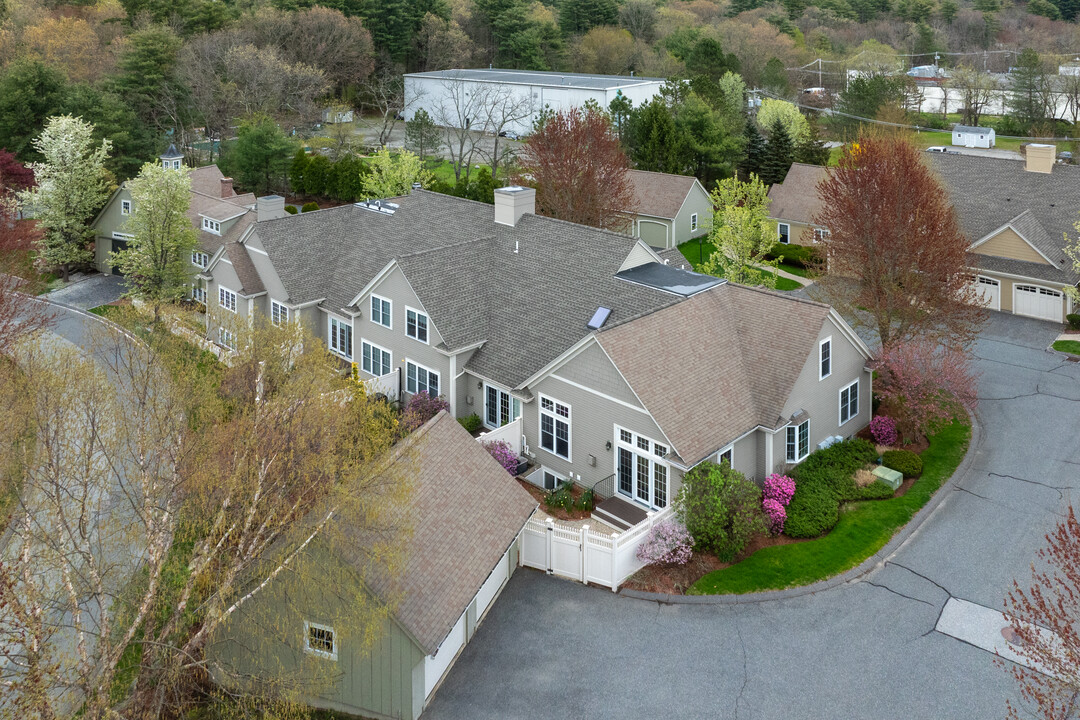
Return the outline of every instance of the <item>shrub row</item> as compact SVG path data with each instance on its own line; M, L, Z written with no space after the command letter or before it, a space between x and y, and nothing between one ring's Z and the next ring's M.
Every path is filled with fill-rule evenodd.
M783 262L812 270L822 260L816 248L812 247L793 244L784 244L776 243L766 256L770 260L783 256Z
M814 452L795 468L793 475L796 482L796 490L787 511L785 531L788 536L802 538L819 536L832 528L838 520L839 503L849 500L884 497L882 489L874 486L879 485L888 490L884 483L875 483L865 488L857 488L854 478L855 472L876 458L876 451L873 444L863 439L853 438Z

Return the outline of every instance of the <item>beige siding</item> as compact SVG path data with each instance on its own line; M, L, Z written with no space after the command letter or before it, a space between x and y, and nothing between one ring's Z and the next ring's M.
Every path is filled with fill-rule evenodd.
M976 247L972 248L972 252L979 254L1016 259L1043 264L1049 264L1036 250L1011 228L1007 227L996 235Z
M848 438L870 423L871 411L871 374L864 371L867 360L829 317L819 334L819 341L832 337L832 374L824 379L819 379L819 349L817 345L806 360L781 417L790 417L799 410L805 410L810 416L810 452L827 437L838 435ZM859 382L859 414L841 426L839 422L839 397L841 389L855 380ZM785 463L785 432L775 434L773 445L773 463L766 461L768 473Z
M789 234L790 244L809 246L815 245L814 226L808 224L784 220L774 220L772 222L772 232L774 236L778 238L778 223L784 223L790 226Z
M646 264L656 262L656 258L649 248L640 243L636 243L631 250L619 268L619 272L627 270Z
M684 202L674 222L672 247L708 234L712 219L712 204L708 194L700 185L695 183ZM698 225L696 230L691 229L691 217L695 212L698 216Z

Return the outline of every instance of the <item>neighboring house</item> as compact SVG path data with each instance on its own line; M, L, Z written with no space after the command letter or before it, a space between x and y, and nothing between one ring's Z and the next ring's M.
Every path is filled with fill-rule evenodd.
M1025 147L1026 159L1022 161L955 154L935 154L930 156L933 167L946 185L962 226L972 242L970 259L976 285L983 303L989 308L1062 323L1074 306L1062 288L1076 285L1079 279L1064 251L1065 235L1074 236L1080 200L1080 167L1055 163L1053 145L1030 144Z
M298 598L285 581L274 581L239 610L210 646L210 657L233 670L258 677L266 672L299 676L304 663L326 663L330 683L305 700L316 707L374 718L418 718L518 564L519 534L538 504L455 419L443 411L403 441L396 450L388 473L411 481L409 500L401 514L411 525L403 566L395 577L380 571L367 571L371 539L348 527L341 531L354 542L313 543L307 554L328 580L363 572L365 587L378 603L391 605L391 616L381 623L370 646L364 642L364 629L334 625L339 603L357 601L341 595L349 590L330 580ZM267 617L275 618L272 633L261 620Z
M525 455L538 467L529 480L546 488L568 479L620 493L643 510L665 507L677 491L682 471L731 447L734 467L759 480L833 436L850 436L869 422L870 375L863 369L870 352L828 307L769 292L747 289L690 271L678 250L656 251L637 238L534 215L535 190L511 187L495 190L495 206L419 190L392 203L362 203L259 222L239 243L253 262L267 295L236 313L271 312L306 325L344 362L356 362L361 376L404 400L420 390L445 397L455 418L477 414L489 429L520 420ZM820 341L825 340L826 379L803 380L819 362ZM211 265L211 291L232 272L220 263ZM615 479L637 477L630 489ZM665 383L663 392L650 394L653 383Z
M505 99L524 108L524 113L514 113L522 118L508 124L501 129L524 135L532 131L534 122L544 110L554 112L583 107L588 100L593 100L602 108L607 108L616 97L624 96L638 107L658 94L666 80L658 78L500 69L450 69L404 74L404 118L410 121L417 110L423 109L439 124L448 125L465 122L467 127L483 130L494 129L485 126L484 114L492 109L493 102L480 102L475 99L484 97Z
M784 244L814 245L828 230L812 221L818 213L822 207L817 191L818 184L827 177L827 169L821 166L798 163L793 163L782 183L772 185L767 196L771 199L769 210L769 218L775 223L777 242Z
M708 234L711 224L713 208L709 194L695 177L636 170L630 170L635 206L632 235L640 238L655 249L672 249L682 243Z
M205 283L209 276L204 274L212 258L237 239L254 222L255 214L250 211L258 202L253 194L235 194L232 178L225 177L215 164L204 167L188 170L191 178L191 197L188 216L199 232L200 250L194 253L191 260L198 273L191 298L206 303ZM126 220L133 208L131 196L125 182L114 192L92 224L95 234L95 265L100 272L120 275L120 270L109 263L109 252L125 249L131 236L125 229ZM172 146L159 159L166 168L182 171L182 155Z
M990 128L967 126L956 124L952 130L952 145L973 148L993 148L996 144L996 137L994 129Z

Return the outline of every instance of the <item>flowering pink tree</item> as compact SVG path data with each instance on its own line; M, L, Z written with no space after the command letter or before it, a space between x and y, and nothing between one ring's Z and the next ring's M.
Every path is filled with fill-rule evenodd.
M966 355L958 350L940 347L926 341L915 340L883 348L875 365L879 373L880 383L878 394L890 407L901 437L907 444L926 434L934 423L950 419L955 414L958 405L970 411L975 409L977 402L977 378L971 368Z
M689 561L692 555L692 549L695 540L684 527L670 519L655 525L650 531L646 538L638 547L636 551L637 558L646 564L675 565L682 565Z
M431 397L425 390L411 396L400 418L399 429L404 434L411 433L443 410L449 410L449 403L441 396Z

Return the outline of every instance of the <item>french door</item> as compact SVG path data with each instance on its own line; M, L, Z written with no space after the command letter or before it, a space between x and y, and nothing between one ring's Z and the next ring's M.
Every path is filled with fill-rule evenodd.
M616 428L617 453L616 460L617 489L620 493L640 503L651 507L662 508L667 506L669 490L669 467L664 458L668 451L667 446L622 428Z

